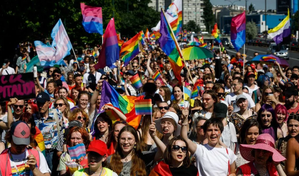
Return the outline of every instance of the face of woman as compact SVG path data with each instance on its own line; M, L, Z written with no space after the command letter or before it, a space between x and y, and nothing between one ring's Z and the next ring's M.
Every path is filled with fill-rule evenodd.
M204 134L203 126L206 121L207 120L201 120L199 121L198 122L196 126L197 134L197 135L202 137L206 134Z
M253 126L249 128L245 135L245 138L246 144L254 145L256 142L257 138L259 135L259 128L257 126Z
M211 95L207 93L206 92L203 96L203 101L204 107L205 109L209 109L213 107L215 102Z
M27 113L32 114L32 109L31 105L28 104L25 108L25 109ZM0 107L0 109L1 109L1 108Z
M66 106L63 100L57 100L55 104L55 107L57 107L59 111L64 112L66 108Z
M68 94L66 90L64 89L60 89L59 92L59 96L62 97L66 98Z
M281 111L278 111L276 115L277 117L276 121L277 121L278 124L282 124L286 118L286 113Z
M204 74L210 74L211 72L209 68L205 68L204 70Z
M211 124L207 129L206 134L208 140L208 144L211 146L215 147L219 142L219 140L221 136L221 131L219 127Z
M83 143L83 139L81 133L77 131L76 131L72 133L71 136L70 140L71 142L71 147L81 143Z
M121 148L124 153L130 153L133 149L136 143L135 137L134 136L131 132L127 131L125 131L121 133L119 137L120 138L119 141L120 144L119 144Z
M170 119L169 119L165 118L167 119L162 119L161 121L161 125L163 134L173 134L175 130L174 121Z
M257 164L261 165L264 165L272 154L271 152L264 150L256 149L254 152L255 162L256 166Z
M293 71L289 70L287 72L287 77L289 77L290 78L292 74L292 72Z
M109 131L109 126L107 122L105 121L104 120L102 117L99 117L97 120L97 126L98 130L102 133L105 133L108 129Z
M79 92L80 91L74 90L73 89L72 96L75 100L76 100L78 96Z
M271 101L268 101L267 96L265 95L273 94L272 90L270 89L266 89L265 91L264 98L265 98L267 103L271 103Z
M79 100L79 106L84 109L87 108L88 103L89 99L88 100L88 95L85 94L81 95L81 96Z
M172 149L171 152L171 156L173 160L173 162L180 163L182 163L186 156L187 149L186 144L184 141L178 140L174 142L171 148Z
M74 75L69 75L68 78L69 81L74 81L73 76Z
M273 118L271 112L265 110L265 112L264 110L261 114L262 125L265 127L267 127L271 126L272 118Z
M241 99L237 102L237 106L242 110L246 110L248 107L248 100L244 99Z
M165 91L164 90L160 88L159 90L159 94L163 97L165 97Z
M294 137L298 135L299 133L299 121L298 121L294 119L290 119L288 125L288 132L290 136L291 134L291 137Z
M179 87L175 87L174 90L174 96L176 100L181 100L182 98L182 92L180 88Z
M77 120L81 122L83 127L84 125L85 127L86 120L86 116L85 118L81 112L78 112L76 115L75 121L76 120Z
M125 125L126 124L119 123L115 125L114 129L113 134L115 141L118 141L118 136L120 131Z

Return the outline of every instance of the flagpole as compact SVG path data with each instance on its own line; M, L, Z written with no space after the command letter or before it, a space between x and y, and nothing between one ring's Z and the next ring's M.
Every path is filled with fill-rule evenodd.
M245 74L245 63L246 59L245 48L246 42L244 45L243 52L244 56L243 63L243 74Z
M178 44L176 37L174 37L174 41L179 52L180 57L183 59L185 67L187 70L193 84L194 84L192 79L190 71L186 65L186 62L184 58L181 50ZM173 36L175 36L171 27L165 15L165 13L163 9L161 7L161 11L162 11L167 23L168 27L169 27L171 32Z
M74 56L77 62L77 58L73 48L72 46L72 49Z

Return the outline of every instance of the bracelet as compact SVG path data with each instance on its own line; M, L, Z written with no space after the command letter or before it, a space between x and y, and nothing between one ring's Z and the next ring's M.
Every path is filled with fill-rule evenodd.
M96 89L99 93L100 92L100 88L96 87L95 91Z
M182 123L181 126L188 126L190 124L186 123Z

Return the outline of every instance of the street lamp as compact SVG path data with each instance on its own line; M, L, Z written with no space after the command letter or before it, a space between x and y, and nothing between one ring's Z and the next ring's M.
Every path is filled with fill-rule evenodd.
M231 3L231 9L233 7L234 3L239 1L240 2L242 0L224 0L227 1Z

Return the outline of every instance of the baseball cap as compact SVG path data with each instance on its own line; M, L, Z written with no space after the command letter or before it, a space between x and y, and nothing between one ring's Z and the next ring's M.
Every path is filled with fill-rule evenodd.
M30 143L30 129L28 125L25 122L21 121L17 121L12 123L11 130L10 130L14 144L19 145L29 145Z
M103 141L99 140L93 140L89 145L89 146L87 150L87 152L95 152L102 156L107 155L107 146Z
M273 78L273 74L271 72L268 72L264 74L270 78Z
M241 99L247 99L247 97L243 94L241 94L236 97L236 102L237 102Z
M47 93L43 92L42 92L38 94L36 99L37 103L45 103L46 101L50 101L50 97Z
M292 95L296 95L294 96L298 95L298 90L297 92L296 88L292 87L288 88L284 91L286 97L291 97Z
M254 72L248 72L247 75L247 77L253 76L254 78L255 76Z
M227 110L228 110L226 105L223 103L216 103L214 106L214 113L216 118L222 118L227 117Z

